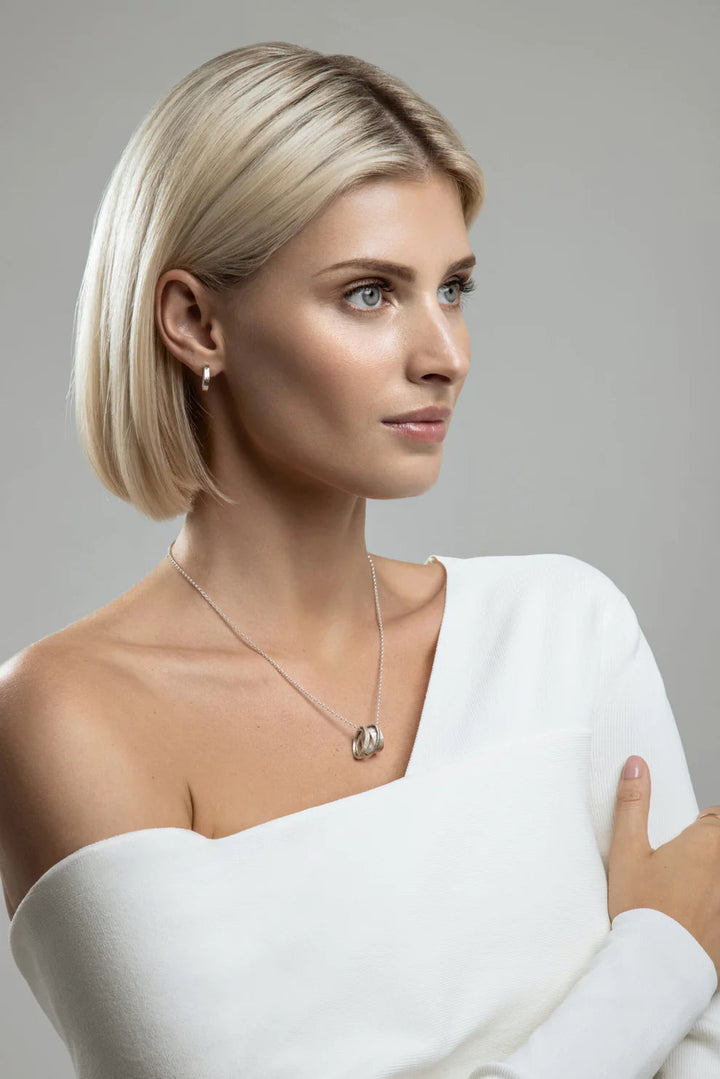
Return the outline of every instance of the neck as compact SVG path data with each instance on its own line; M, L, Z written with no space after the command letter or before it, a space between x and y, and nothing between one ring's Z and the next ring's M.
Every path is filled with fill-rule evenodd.
M324 501L315 491L305 499L296 489L289 498L252 499L244 496L237 506L225 506L206 498L198 499L173 544L173 557L239 628L254 640L253 629L265 640L312 642L313 650L331 655L342 650L357 632L378 632L371 568L365 544L365 499L333 490ZM166 559L168 570L183 582L176 569ZM382 604L380 579L377 584Z

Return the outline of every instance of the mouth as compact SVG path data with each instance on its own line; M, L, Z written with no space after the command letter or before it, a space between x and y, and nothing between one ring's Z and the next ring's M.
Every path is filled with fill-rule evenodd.
M414 410L414 411L390 417L383 421L389 423L424 422L429 421L446 421L449 417L452 411L448 406L430 406Z
M396 433L403 436L426 442L441 442L445 437L447 428L445 420L427 420L423 421L382 421L384 426Z

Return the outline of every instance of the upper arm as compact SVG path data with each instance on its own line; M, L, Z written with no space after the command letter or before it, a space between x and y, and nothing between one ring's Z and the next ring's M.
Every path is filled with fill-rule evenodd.
M159 780L152 761L138 752L137 743L126 736L115 709L92 672L65 651L42 640L12 657L0 667L0 867L6 906L11 917L29 888L55 863L79 848L107 836L164 823L179 824L176 805L171 808L167 785Z

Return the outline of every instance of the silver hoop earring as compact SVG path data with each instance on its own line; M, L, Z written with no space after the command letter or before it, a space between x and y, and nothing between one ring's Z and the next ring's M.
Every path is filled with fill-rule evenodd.
M210 369L209 365L205 365L203 370L202 383L202 392L208 391L210 383Z

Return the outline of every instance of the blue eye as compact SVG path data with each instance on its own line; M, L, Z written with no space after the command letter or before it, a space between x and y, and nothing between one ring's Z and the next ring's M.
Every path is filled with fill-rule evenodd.
M456 278L441 287L450 288L456 288L458 291L458 303L451 306L463 306L463 299L465 295L471 293L476 288L476 284L472 278L462 279Z
M381 309L382 294L394 291L393 287L387 281L373 280L360 283L343 294L344 299L348 299L356 293L369 294L378 293L378 302L371 303L367 306L357 306L357 310L377 310ZM445 283L441 288L453 288L457 290L457 302L450 302L449 307L462 307L464 295L468 294L476 288L476 284L472 278L454 278L450 281Z
M362 284L344 293L344 298L348 298L358 292L363 294L376 292L380 294L380 301L382 298L383 286L377 282L372 282L370 283ZM371 304L370 307L364 309L373 309L381 305L379 304ZM392 290L386 287L385 291L390 291Z

